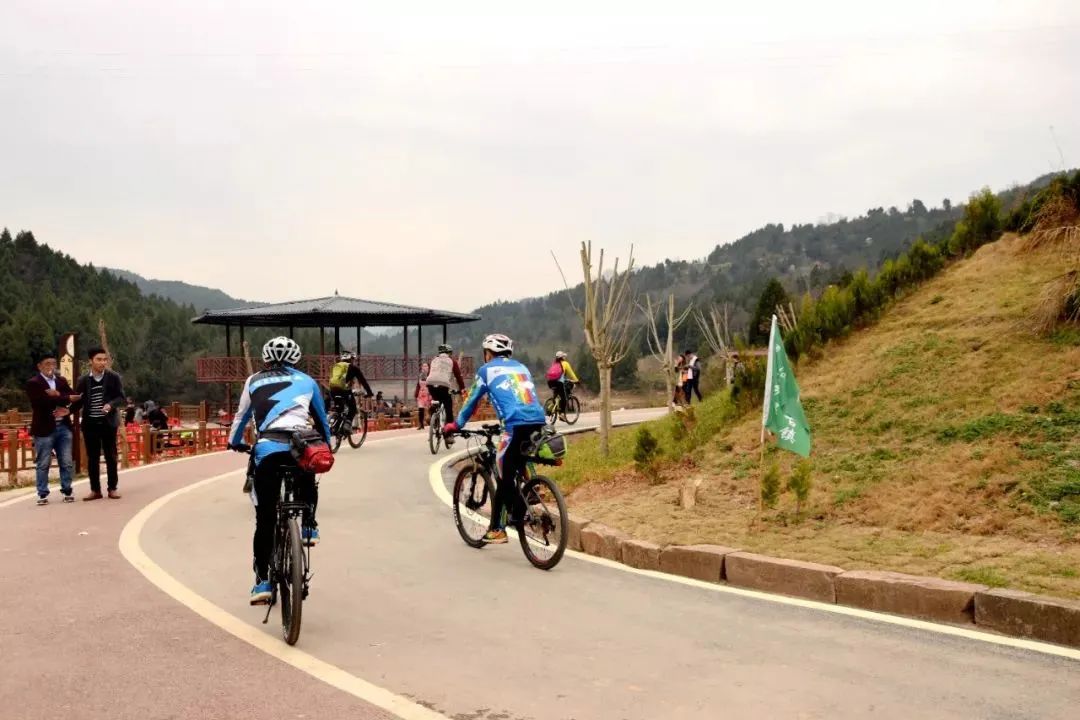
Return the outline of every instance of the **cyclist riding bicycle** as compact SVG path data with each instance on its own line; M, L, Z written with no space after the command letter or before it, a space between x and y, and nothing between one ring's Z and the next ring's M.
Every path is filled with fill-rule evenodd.
M356 401L351 389L353 382L359 382L363 387L368 398L374 396L371 388L362 372L354 361L354 354L345 352L340 355L339 362L333 366L329 381L330 394L332 401L342 400L348 412L347 419L351 420L358 413Z
M529 440L531 435L544 427L546 418L530 372L522 363L512 359L513 341L503 334L490 334L482 343L485 364L478 369L466 403L454 422L446 423L443 434L453 434L468 422L482 397L487 394L504 429L497 450L498 484L492 507L492 515L488 532L483 536L486 542L499 544L508 542L503 519L503 509L510 505L509 512L512 525L524 517L526 509L516 491L516 478L525 466L523 447Z
M228 448L245 452L249 447L244 442L244 430L253 416L258 436L250 460L254 468L254 483L251 495L256 513L253 547L255 580L250 597L252 606L270 602L272 588L268 579L277 506L281 486L280 469L290 467L295 478L297 500L311 506L310 518L304 518L302 534L304 544L310 547L320 542L315 518L318 492L314 474L300 470L290 450L293 430L309 428L309 417L314 419L316 429L326 442L330 443L330 432L323 400L316 381L294 367L301 357L301 348L288 337L277 337L264 344L261 356L267 367L247 378L229 435Z
M447 418L453 418L453 402L451 392L452 382L456 381L459 390L464 391L465 383L458 362L452 357L453 348L448 344L441 344L438 348L437 355L430 361L426 384L432 400L441 403L445 409Z
M563 351L556 351L553 361L546 374L549 388L560 398L562 412L565 412L568 404L568 385L578 383L579 379L569 361L567 353Z

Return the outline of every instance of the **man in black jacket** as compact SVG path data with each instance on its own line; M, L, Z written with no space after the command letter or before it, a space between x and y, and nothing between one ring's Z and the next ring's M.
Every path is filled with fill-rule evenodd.
M72 404L73 409L82 409L82 430L86 446L91 492L83 498L86 502L103 498L100 482L100 459L104 451L107 474L107 489L109 498L117 499L121 497L117 490L118 481L116 440L118 424L118 410L126 400L120 376L107 368L108 356L102 347L94 347L88 353L91 366L90 373L80 378L77 387L78 401Z
M38 373L26 382L26 392L32 407L31 432L33 436L36 460L37 505L46 505L49 493L48 478L53 453L57 459L64 502L72 502L72 472L73 468L72 447L72 428L68 406L79 399L78 395L73 394L67 380L56 372L56 353L45 351L36 357Z

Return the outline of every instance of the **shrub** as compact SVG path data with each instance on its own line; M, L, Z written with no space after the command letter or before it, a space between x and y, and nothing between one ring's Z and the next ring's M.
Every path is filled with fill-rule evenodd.
M781 487L779 466L774 461L763 475L761 483L761 501L763 506L770 509L776 506L779 496Z

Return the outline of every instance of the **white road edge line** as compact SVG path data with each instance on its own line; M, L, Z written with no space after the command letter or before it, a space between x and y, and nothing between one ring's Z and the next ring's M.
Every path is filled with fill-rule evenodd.
M712 583L654 571L638 569L616 562L567 549L565 555L595 564L625 572L720 593L733 594L774 603L794 606L905 627L1036 652L1080 661L1080 650L1024 639L997 635L970 629L880 613L846 606L829 604ZM448 507L453 507L453 499L442 478L442 473L445 466L466 456L466 451L459 451L432 464L429 468L429 483L435 495Z
M140 510L123 528L118 543L121 555L148 580L172 598L219 628L275 658L325 683L405 720L451 720L446 716L362 679L293 646L286 645L280 638L270 635L219 607L181 583L152 560L144 551L140 542L143 529L152 516L174 498L223 479L242 475L246 470L240 469L214 476L180 488L158 498ZM386 438L378 442L386 442L399 438Z

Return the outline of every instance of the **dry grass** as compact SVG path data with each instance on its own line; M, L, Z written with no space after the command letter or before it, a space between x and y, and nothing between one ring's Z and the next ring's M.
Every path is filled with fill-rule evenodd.
M1017 237L1007 237L984 248L897 303L877 325L827 349L823 360L796 369L814 436L814 488L802 518L795 519L793 498L785 496L777 510L757 516L760 418L746 416L683 461L689 466L665 470L663 484L651 485L627 467L597 486L586 481L569 495L573 510L654 541L665 543L711 542L852 568L876 568L983 581L1080 599L1080 334L1061 333L1047 340L1031 332L1030 318L1039 301L1039 288L1068 270L1068 260L1050 247L1025 247ZM676 507L679 480L689 472L706 472L697 507L687 512ZM796 457L776 452L786 478Z

